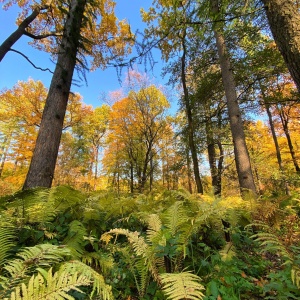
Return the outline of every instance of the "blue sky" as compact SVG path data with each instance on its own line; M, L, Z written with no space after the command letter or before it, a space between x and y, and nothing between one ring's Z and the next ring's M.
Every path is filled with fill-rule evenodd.
M49 86L52 75L51 73L38 70L32 67L23 57L16 53L9 51L0 64L0 91L4 88L11 88L19 80L26 81L29 77L35 80L41 80L47 88ZM73 92L78 92L83 96L83 100L86 104L90 104L96 107L102 104L103 95L121 88L115 68L110 68L105 70L98 69L97 71L87 73L87 78L88 86L83 82L80 83L80 87L74 86L72 89ZM140 11L141 6L146 10L151 4L153 0L117 0L116 10L116 14L119 19L127 19L131 26L133 32L138 29L141 30L146 26L141 22ZM49 54L34 49L27 43L31 40L24 35L12 48L20 51L30 58L37 66L54 70L55 65L51 62ZM18 14L18 10L16 6L5 11L0 7L0 44L16 29L15 21ZM154 71L149 74L149 77L154 76L154 81L159 84L165 83L160 76L161 70L161 63L157 63L155 67ZM160 56L156 50L155 55L155 61L160 61ZM139 71L144 71L144 66L139 66Z

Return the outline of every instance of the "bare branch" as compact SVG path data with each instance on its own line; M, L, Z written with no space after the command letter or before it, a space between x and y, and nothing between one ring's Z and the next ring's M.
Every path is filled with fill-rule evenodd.
M52 72L49 68L42 68L38 67L25 55L21 52L11 48L9 51L12 51L17 53L24 57L33 67L42 71L48 71L53 74L53 70Z

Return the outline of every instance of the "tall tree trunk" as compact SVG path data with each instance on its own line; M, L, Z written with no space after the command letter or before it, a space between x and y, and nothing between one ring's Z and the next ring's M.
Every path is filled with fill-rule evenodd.
M278 164L280 172L281 171L283 170L282 164L282 161L281 154L278 141L276 134L274 125L271 112L270 110L270 106L265 100L264 102L265 106L268 117L270 129L271 129L272 137L274 142L276 154Z
M181 59L181 79L183 88L184 96L184 100L186 113L188 124L188 138L189 146L191 153L193 163L193 167L195 179L197 190L198 193L203 194L203 187L202 182L200 176L198 159L196 146L194 140L194 128L192 115L192 111L190 103L189 95L187 86L186 81L186 53L185 36L185 32L184 35L181 39L182 42L183 52Z
M205 122L206 126L206 135L207 147L209 163L212 182L213 191L214 195L219 196L221 195L221 186L220 184L221 182L219 178L219 174L216 162L216 158L215 139L214 141L212 122L210 117L208 117Z
M26 179L24 184L23 189L33 188L38 186L43 187L51 187L62 131L64 118L66 110L74 70L76 63L76 57L80 42L80 33L86 2L86 0L73 0L70 5L68 17L64 26L64 31L61 43L58 52L58 57L55 70L52 79L44 110L34 152Z
M188 187L189 191L192 195L193 192L192 183L191 169L191 165L189 149L187 147L186 150L186 155L187 169L188 183Z
M275 41L283 57L293 79L297 87L300 93L300 26L299 28L300 20L300 15L298 6L294 0L261 0L264 5L270 28L273 35Z
M150 157L150 170L149 185L149 190L152 191L153 181L153 179L154 175L153 177L154 170L153 159L153 155L151 150Z
M16 30L1 44L0 49L0 63L4 57L11 48L22 36L22 35L26 34L26 29L36 18L40 13L41 11L49 8L49 5L44 5L42 6L36 5L31 14L20 23L17 30Z
M266 97L262 86L260 83L260 87L264 104L268 118L270 128L273 140L275 147L276 155L279 168L279 170L281 173L283 172L282 159L279 145L275 129L271 111L270 108L270 104L266 101ZM288 183L283 177L283 182L285 191L288 196L290 193Z
M281 121L284 131L288 144L289 149L290 153L295 169L298 174L300 173L300 168L297 161L295 152L290 134L288 125L289 121L287 117L285 116L284 111L279 108L278 109Z
M93 190L95 191L96 190L96 186L98 177L98 168L99 152L99 146L94 145L95 149L95 167L94 182L94 186Z
M231 131L233 140L235 159L237 173L242 196L246 197L249 193L256 197L256 189L253 174L251 169L250 158L246 144L241 114L237 98L236 89L233 73L225 42L222 32L222 28L216 26L214 29L214 34L218 51L223 82L226 98ZM219 13L218 4L218 0L211 0L211 5L213 13L217 14Z
M134 172L133 163L130 159L130 193L133 194L134 190Z
M5 136L3 143L3 147L2 145L1 150L2 153L0 159L1 159L0 170L0 176L1 178L2 174L6 160L7 155L9 151L9 148L12 134L10 132L9 137Z
M1 158L0 171L0 176L1 178L2 174L4 167L5 163L9 148L7 145L3 150L4 150L4 152Z

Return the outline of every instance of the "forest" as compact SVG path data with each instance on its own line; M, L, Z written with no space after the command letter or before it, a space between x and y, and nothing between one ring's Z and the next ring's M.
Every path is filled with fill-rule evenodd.
M105 0L0 0L4 10L17 5L20 12L15 29L0 46L0 64L10 52L18 52L20 59L26 56L12 47L20 38L29 37L31 47L47 53L55 63L49 88L40 80L17 81L13 87L0 89L0 299L11 300L112 299L127 300L221 300L300 299L300 20L300 0L153 0L150 8L139 10L146 30L133 32L129 20L119 20L114 11L119 1ZM75 73L85 83L87 71L115 67L117 75L122 81L122 93L114 90L106 103L96 107L86 104L76 89ZM151 70L157 65L152 51L159 51L164 65L162 76L168 79L167 87L151 79ZM172 100L176 94L177 107L174 113ZM28 56L28 65L36 67Z

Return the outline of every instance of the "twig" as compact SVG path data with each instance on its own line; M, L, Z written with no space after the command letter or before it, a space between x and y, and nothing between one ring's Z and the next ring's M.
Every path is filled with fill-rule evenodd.
M33 67L42 71L48 71L53 74L53 70L52 72L49 68L42 68L37 66L25 55L21 52L11 48L9 51L12 51L17 53L24 57Z

